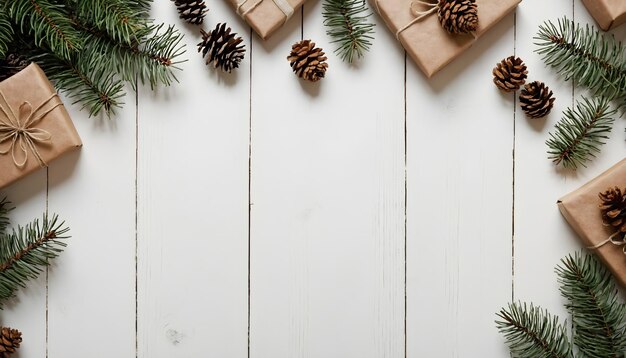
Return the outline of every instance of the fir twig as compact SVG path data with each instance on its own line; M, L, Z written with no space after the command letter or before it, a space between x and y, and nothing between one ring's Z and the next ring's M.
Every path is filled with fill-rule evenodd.
M65 6L54 3L47 0L12 0L7 3L9 16L17 25L22 33L32 35L37 46L48 48L58 56L65 59L69 59L71 55L80 51L83 45L78 32L73 28L68 16Z
M557 317L551 315L546 311L532 305L528 308L526 304L517 303L509 304L508 309L503 308L497 315L501 320L496 321L497 327L504 336L510 349L512 357L517 358L573 358L569 340L567 336L565 324L560 324Z
M600 358L612 358L623 357L626 350L626 306L618 301L617 290L608 270L598 262L596 258L590 255L577 254L564 258L556 270L559 277L561 295L566 298L568 302L566 306L572 316L574 325L574 342L585 357Z
M56 257L66 245L63 241L67 237L68 228L54 216L49 219L45 214L42 221L36 220L25 227L19 227L10 234L0 234L0 310L5 299L13 297L17 289L25 286L25 282L36 277L42 272L42 268L48 265L48 260Z
M14 33L10 21L6 12L2 11L0 14L0 59L5 58L8 52L10 43L12 42ZM0 4L0 11L2 7Z
M0 235L5 232L5 231L8 226L10 221L8 216L9 212L14 208L10 207L11 203L6 200L8 199L4 198L0 201Z
M113 40L129 45L133 45L140 34L148 25L147 20L140 15L141 10L138 9L128 1L112 0L96 0L86 1L82 0L76 2L75 12L77 17L83 21L90 24L99 30L106 32Z
M612 128L614 121L612 117L616 114L616 110L611 110L608 98L596 98L591 100L583 96L582 101L578 101L574 109L568 108L560 122L555 125L555 131L550 133L550 137L547 141L549 158L557 165L561 164L565 167L576 169L579 165L584 166L586 162L600 152L600 146L604 144Z
M540 26L536 44L539 48L535 51L541 55L546 64L555 68L559 74L564 75L566 80L573 80L579 85L587 87L593 91L596 96L606 97L610 100L623 99L626 94L626 55L623 44L615 40L613 35L604 35L593 26L587 25L584 28L565 17L555 25L549 21ZM622 107L626 102L621 102Z
M335 51L340 57L344 61L351 63L357 58L361 58L370 47L375 25L369 21L369 17L373 14L368 10L364 0L325 0L323 4L323 10L324 24L327 28L327 34L333 39L332 43L337 43L338 47Z

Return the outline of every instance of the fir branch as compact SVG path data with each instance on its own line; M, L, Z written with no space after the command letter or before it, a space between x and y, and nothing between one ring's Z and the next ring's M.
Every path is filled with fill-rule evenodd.
M540 26L538 34L535 38L538 48L536 52L540 54L547 65L554 67L558 73L564 76L566 80L573 80L579 85L587 87L593 91L596 96L606 97L610 100L620 99L623 107L626 103L622 101L626 95L626 56L623 44L615 40L613 35L605 36L593 26L587 25L583 28L565 17L555 25L549 21Z
M13 39L14 32L8 16L6 12L2 11L0 14L0 59L5 58L9 49L9 46Z
M115 109L121 105L120 99L124 96L123 83L116 79L115 73L108 72L106 67L101 65L108 60L104 55L85 51L71 61L61 59L50 53L39 53L30 58L39 64L50 79L61 91L66 92L69 98L75 101L71 104L81 103L82 109L87 108L90 116L96 116L103 110L109 115L114 113Z
M83 46L79 31L73 28L68 16L66 7L46 0L12 0L7 3L9 16L17 25L22 33L32 36L37 46L42 47L47 47L59 57L65 59L70 59L71 55L81 51Z
M82 0L76 2L74 9L77 18L81 19L83 22L91 24L94 28L107 33L113 40L129 45L135 43L137 38L141 36L143 30L148 26L147 19L141 16L141 10L130 4L133 2L116 0Z
M25 227L19 227L8 235L0 234L0 310L4 301L14 296L17 289L25 286L26 281L34 279L42 272L42 268L48 265L50 259L56 258L66 245L62 240L68 238L67 233L69 229L54 215L50 220L45 214L42 221L36 220Z
M13 208L9 206L12 204L6 200L8 199L4 198L0 201L0 236L4 233L10 222L8 215L11 210L12 212Z
M549 314L548 312L532 305L528 308L526 304L516 303L508 304L508 309L503 308L497 315L502 320L496 321L497 327L504 336L510 349L512 357L517 358L572 358L573 356L566 331L566 325L558 323L558 318Z
M562 164L564 167L576 169L580 165L585 166L586 162L600 152L600 146L604 144L615 120L611 117L616 114L616 110L611 110L608 98L596 98L592 100L584 97L576 103L575 109L568 108L560 122L555 125L555 131L550 133L550 139L546 141L549 157L556 165Z
M356 57L361 58L370 47L375 25L370 22L368 18L373 14L368 10L364 0L325 0L323 4L323 10L324 24L327 28L327 34L334 40L330 43L337 43L338 47L335 51L340 57L344 61L352 63Z
M556 270L559 277L561 295L566 298L568 302L566 306L573 318L574 328L574 342L585 357L600 358L612 358L623 357L626 350L626 306L618 301L617 290L608 270L597 261L593 256L577 254L564 258Z

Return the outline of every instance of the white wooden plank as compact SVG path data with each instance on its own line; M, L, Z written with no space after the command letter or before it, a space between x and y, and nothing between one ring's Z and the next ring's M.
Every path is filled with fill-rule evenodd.
M135 135L135 95L131 92L126 98L124 107L115 119L90 118L74 106L68 108L84 144L83 149L71 153L55 162L49 169L49 212L58 214L65 219L71 230L67 248L55 263L49 276L48 323L48 358L101 357L135 357Z
M495 312L510 299L511 293L513 97L500 94L492 82L491 70L498 61L513 54L514 18L513 13L505 18L461 57L432 79L426 79L409 59L407 65L408 210L407 247L407 319L408 357L506 357L506 349L498 339L494 324Z
M45 357L46 351L46 271L38 279L29 281L26 288L18 291L15 299L9 300L0 314L1 318L0 322L1 326L8 326L20 330L23 335L23 341L20 351L21 357ZM10 218L13 226L24 225L36 218L40 219L46 208L47 182L47 170L40 170L2 190L0 196L8 198L16 209L10 213ZM55 274L53 269L51 275Z
M312 1L304 7L304 38L310 38L327 52L330 66L326 78L316 84L305 83L293 74L286 59L292 44L301 39L299 18L295 18L266 43L260 43L255 36L252 75L252 220L251 229L251 357L404 357L404 155L403 54L377 17L377 41L365 60L352 68L332 53L333 48L322 24L321 3Z
M543 81L553 90L556 100L552 113L545 119L533 120L526 117L519 106L516 108L515 211L515 300L532 301L564 319L568 318L558 288L557 279L554 269L562 257L580 248L579 242L572 240L572 232L560 214L556 205L557 199L582 184L582 182L560 172L547 158L547 148L545 142L554 125L561 117L563 110L572 104L572 85L557 76L554 70L546 67L540 56L534 52L537 48L533 38L538 31L538 27L546 20L556 21L566 15L571 19L573 10L572 1L547 2L536 0L526 0L518 13L516 48L518 55L525 60L529 68L529 79Z
M184 63L179 84L153 94L143 90L140 97L138 195L139 279L138 324L139 332L139 357L214 357L235 358L247 356L248 242L248 166L250 33L226 2L212 2L204 25L207 30L214 28L217 22L226 20L233 30L243 36L248 50L240 68L231 74L222 74L206 67L195 46L200 40L199 27L184 25L171 1L154 3L153 14L157 20L177 25L185 34L188 62Z

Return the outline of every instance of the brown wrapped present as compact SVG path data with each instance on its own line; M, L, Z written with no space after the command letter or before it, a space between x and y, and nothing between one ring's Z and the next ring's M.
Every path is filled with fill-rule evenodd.
M626 22L626 1L622 0L583 0L584 5L586 6L588 10L602 29L606 31L618 26Z
M477 0L479 25L475 32L468 34L449 34L442 26L436 13L425 8L423 12L427 16L415 15L415 7L424 1L408 0L369 0L390 29L396 36L410 56L424 73L429 78L442 69L466 50L473 45L476 40L495 25L504 17L515 9L522 0Z
M68 152L82 146L79 136L67 112L53 87L42 70L35 64L31 64L23 70L0 83L0 188L7 186L22 177L42 167L46 167L51 161Z
M622 286L626 287L626 255L621 244L607 240L613 235L611 228L604 224L599 206L602 202L598 194L614 187L626 188L626 158L622 161L577 190L563 197L558 203L559 209L568 222L581 238L585 246L595 251L603 263L611 270L615 277Z
M265 40L275 31L285 24L297 9L303 4L305 0L229 0L237 12L254 30L261 38Z

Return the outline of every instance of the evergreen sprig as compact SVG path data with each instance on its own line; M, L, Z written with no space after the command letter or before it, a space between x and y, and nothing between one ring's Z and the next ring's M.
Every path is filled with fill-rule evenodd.
M608 270L597 261L593 256L576 253L563 259L561 264L557 268L562 296L568 300L566 307L572 316L575 329L573 339L579 350L586 357L596 358L615 357L624 357L626 350L626 306L618 300L617 290Z
M566 80L574 80L577 84L591 89L595 95L613 100L618 99L622 102L621 106L626 105L624 98L626 94L626 54L623 44L615 39L614 35L604 35L594 27L589 25L583 27L564 17L556 25L549 21L540 26L538 34L535 38L538 49L535 51L541 55L546 64L556 69L558 73L564 76Z
M6 232L5 231L9 224L9 219L8 215L9 213L12 209L9 202L8 202L6 198L3 198L0 202L0 233Z
M593 255L578 253L563 258L556 269L562 296L567 300L566 307L572 316L573 342L578 349L577 357L602 358L623 358L626 354L626 306L619 299L615 283L609 271ZM529 309L528 304L514 303L503 309L497 314L499 318L496 322L497 327L505 337L514 358L533 358L537 357L556 358L573 357L572 348L568 339L565 324L560 324L557 317L531 304Z
M124 1L116 0L92 0L88 1L77 1L74 9L76 13L77 18L92 25L97 29L105 32L113 39L118 42L128 45L133 45L136 40L141 36L141 32L148 26L148 20L141 16L140 10L134 8L129 6L124 6Z
M559 323L558 317L554 316L539 307L532 305L528 306L524 303L513 303L508 305L508 308L504 308L497 314L499 318L496 322L497 327L504 336L511 352L512 357L517 358L572 358L573 356L570 343L568 338L565 324Z
M616 111L611 109L609 101L606 97L591 99L584 97L577 102L574 109L570 108L565 110L563 118L555 126L555 131L550 133L550 137L547 141L549 158L557 165L561 164L565 167L575 169L579 166L585 166L586 162L600 152L600 146L604 144L612 128Z
M323 4L323 11L324 23L327 28L327 34L334 40L330 42L338 44L338 48L335 51L344 62L352 63L355 58L361 58L370 47L372 43L374 30L374 24L369 21L369 17L373 14L368 10L364 0L325 0Z
M5 58L9 49L9 47L13 39L13 29L7 14L3 10L0 14L0 58Z
M14 296L16 291L21 287L23 288L28 280L36 278L49 263L50 259L56 258L66 245L63 240L68 238L67 234L69 230L64 223L59 221L56 215L50 218L44 215L42 221L36 220L24 227L19 227L8 234L0 232L0 310L4 301Z

